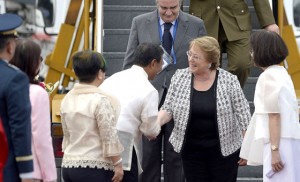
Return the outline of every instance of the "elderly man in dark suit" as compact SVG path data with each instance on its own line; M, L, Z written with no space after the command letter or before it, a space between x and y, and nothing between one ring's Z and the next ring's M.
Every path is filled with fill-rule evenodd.
M0 91L0 116L2 120L4 129L8 143L9 150L7 162L4 167L4 182L20 182L18 181L26 182L31 181L33 169L33 159L31 151L31 121L30 117L31 111L31 107L29 99L29 82L27 76L17 68L9 64L8 61L13 57L16 45L16 40L17 36L15 28L21 25L22 20L19 16L12 14L1 14L0 17Z
M189 46L189 42L193 39L200 36L206 35L206 30L202 20L181 11L180 8L183 0L156 0L157 8L155 11L137 16L133 19L123 67L125 70L133 65L133 55L134 51L139 44L146 42L163 45L165 51L164 58L165 65L170 64L162 70L152 82L152 83L159 93L161 106L164 100L171 78L177 69L186 68L188 65L188 61L186 52ZM161 175L161 151L163 145L164 181L167 182L180 182L184 181L184 176L182 170L182 166L180 156L173 149L168 141L174 125L171 121L170 123L163 127L160 135L154 141L150 141L144 137L143 142L143 159L142 164L143 172L140 178L142 182L156 182L160 181Z

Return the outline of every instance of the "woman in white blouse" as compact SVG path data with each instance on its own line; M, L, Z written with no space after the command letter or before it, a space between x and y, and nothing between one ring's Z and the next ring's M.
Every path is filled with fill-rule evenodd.
M97 52L87 50L87 51L78 52L73 55L73 68L79 81L69 93L63 98L61 105L61 117L64 135L62 147L64 152L62 164L62 169L63 177L65 182L79 182L83 181L94 182L121 182L123 175L122 160L120 156L124 149L120 143L117 135L116 124L118 118L119 104L115 99L101 91L98 87L103 81L105 77L105 61L101 54Z
M292 81L285 68L279 64L287 57L288 53L287 46L279 35L273 32L262 30L252 34L251 39L252 50L250 52L253 61L256 66L262 68L263 72L259 77L256 85L254 101L255 109L254 113L244 139L241 150L240 157L248 160L249 165L263 165L263 182L280 182L284 181L293 182L300 182L300 132L299 117L297 101Z

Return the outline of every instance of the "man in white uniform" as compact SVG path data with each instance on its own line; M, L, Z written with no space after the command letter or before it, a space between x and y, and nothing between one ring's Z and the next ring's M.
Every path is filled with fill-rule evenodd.
M162 58L163 52L162 48L158 45L147 43L143 43L136 48L134 55L134 65L129 69L116 73L104 81L100 88L104 91L116 97L121 102L121 110L117 125L118 132L120 140L125 149L122 155L124 173L123 182L138 182L138 175L142 172L141 165L142 153L141 155L142 148L141 144L142 134L151 139L155 138L160 133L160 126L156 121L158 110L158 98L159 100L158 92L149 81L154 79L157 74L162 70L163 63Z

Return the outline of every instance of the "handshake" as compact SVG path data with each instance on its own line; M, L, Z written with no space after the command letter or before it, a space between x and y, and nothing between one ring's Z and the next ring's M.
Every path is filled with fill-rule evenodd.
M155 140L156 138L159 134L161 130L161 127L165 124L169 122L172 118L172 117L168 112L164 110L160 110L158 113L155 123L155 125L152 129L152 131L150 135L146 135L146 137L150 140L148 141L152 140Z

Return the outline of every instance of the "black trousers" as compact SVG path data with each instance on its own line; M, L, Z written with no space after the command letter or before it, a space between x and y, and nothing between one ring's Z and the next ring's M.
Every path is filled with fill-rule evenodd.
M169 141L169 138L171 134L172 130L174 126L174 122L170 121L169 123L165 124L162 128L161 132L158 136L154 141L150 141L145 137L143 135L143 158L142 164L143 172L140 176L140 182L161 182L161 166L163 162L163 168L164 182L184 182L184 176L181 158L180 154L176 153L173 148ZM162 152L163 149L163 154Z
M133 147L132 160L131 167L130 171L125 171L124 169L124 174L122 182L138 182L138 169L137 156L134 148Z
M64 182L81 182L85 181L90 182L111 182L113 177L114 173L113 171L95 168L63 168L62 171Z
M173 148L169 141L170 136L174 127L174 122L173 120L163 126L160 133L154 141L150 141L143 135L143 153L142 166L143 172L140 176L140 182L161 182L161 166L163 162L163 170L164 182L184 182L185 180L184 175L181 158L180 154L176 153ZM161 107L165 99L167 93L167 89L165 89L162 96L160 104L159 103L159 108Z
M227 157L223 157L221 156L219 147L213 147L208 149L196 150L188 150L184 149L182 153L182 158L184 171L186 179L186 182L236 182L237 178L238 167L239 155L239 150Z
M140 176L140 182L161 182L161 166L163 163L163 170L164 182L183 182L185 181L182 164L181 158L180 154L176 153L173 148L169 141L170 136L174 127L174 122L173 120L163 126L160 133L155 140L149 141L144 135L142 140L143 144L143 153L142 166L143 172ZM167 89L165 89L162 96L159 106L160 109L165 99L167 93Z

